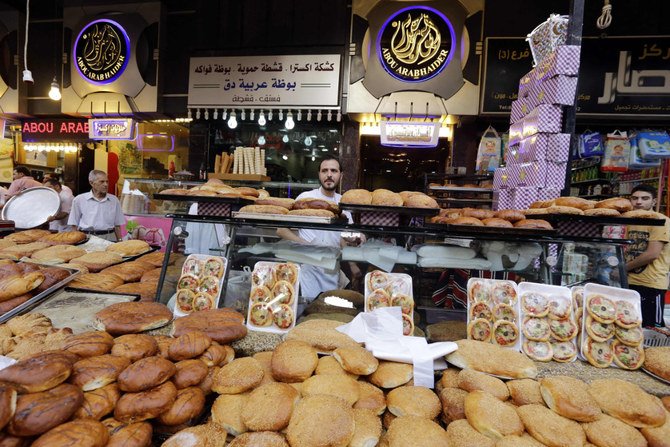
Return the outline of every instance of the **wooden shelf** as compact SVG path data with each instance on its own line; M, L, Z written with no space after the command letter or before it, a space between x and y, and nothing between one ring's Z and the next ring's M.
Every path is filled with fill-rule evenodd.
M229 180L252 181L256 181L261 182L270 181L271 177L258 174L233 174L229 173L225 174L219 173L209 173L208 178L212 179Z

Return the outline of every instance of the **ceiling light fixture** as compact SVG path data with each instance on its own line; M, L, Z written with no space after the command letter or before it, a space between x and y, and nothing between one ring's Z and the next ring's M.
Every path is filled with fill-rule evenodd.
M285 124L285 128L289 130L293 129L295 127L295 123L291 112L288 112Z
M241 112L241 119L243 122L246 118L246 111L243 109Z
M200 119L201 117L201 115L200 108L197 108L196 111L196 119Z
M237 127L238 123L236 118L236 114L233 110L230 114L230 116L227 122L227 124L230 129L234 129Z
M316 116L317 121L321 121L322 115L322 113L320 109L319 109L317 113L317 118Z
M311 109L309 109L307 115L307 121L311 121L312 117Z
M279 120L282 121L283 121L283 110L280 109L278 115Z
M273 112L271 108L268 113L267 121L271 121L273 117Z
M207 120L209 120L209 113L208 109L205 109L204 115L204 119Z
M250 120L253 121L255 120L255 113L254 109L251 109L250 112Z
M265 126L267 122L265 116L264 111L263 113L262 109L259 115L258 122L259 126Z
M227 109L224 109L222 116L222 120L226 120L228 116L228 112Z
M189 109L187 109L187 119L192 120L192 111L189 107Z
M52 100L57 101L61 99L61 94L59 86L57 82L56 77L54 77L52 82L51 85L48 95Z
M330 122L332 118L332 110L328 110L327 115L327 120Z
M300 121L302 120L302 111L300 110L298 110L297 115L297 120Z
M213 115L213 119L216 120L218 119L218 109L215 108L214 111Z

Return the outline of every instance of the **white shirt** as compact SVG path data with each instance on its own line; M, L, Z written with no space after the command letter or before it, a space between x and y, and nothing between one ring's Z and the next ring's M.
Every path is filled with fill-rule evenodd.
M60 201L60 212L64 212L70 214L74 197L70 188L63 186L61 192L59 193ZM69 216L66 216L65 218L53 221L49 223L49 229L53 231L68 231L68 220Z
M302 264L300 272L300 294L310 302L323 291L331 290L339 288L339 280L340 276L338 267L335 272L329 272L320 267L306 264ZM334 247L340 248L341 235L339 231L334 231L307 229L299 229L298 232L299 237L314 245ZM314 190L303 192L295 199L313 198L327 200L332 202L339 203L342 196L336 192L332 198L323 194L321 188ZM352 224L352 217L347 211L343 213Z
M125 224L125 218L122 212L120 203L116 196L108 194L101 200L96 199L91 192L78 195L74 198L70 214L68 220L67 224L76 226L80 229L100 231L114 229L115 226L120 226Z

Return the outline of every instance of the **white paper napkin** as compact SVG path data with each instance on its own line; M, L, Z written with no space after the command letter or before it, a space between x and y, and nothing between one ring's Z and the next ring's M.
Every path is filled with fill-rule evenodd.
M413 364L414 368L414 382L416 386L434 387L434 369L445 369L443 357L457 349L457 344L450 342L443 342L433 343L429 345L423 337L402 336L402 315L400 307L389 307L387 308L378 308L371 312L360 313L350 323L340 326L337 330L348 335L360 343L365 343L366 349L372 352L375 357L380 359Z

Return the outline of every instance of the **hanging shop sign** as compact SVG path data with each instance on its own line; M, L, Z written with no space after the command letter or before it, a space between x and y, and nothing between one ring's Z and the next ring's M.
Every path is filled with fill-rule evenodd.
M23 121L21 126L22 132L22 141L27 142L52 141L60 140L63 141L89 141L89 124L87 120L46 119L39 120L27 120Z
M425 6L403 8L388 18L379 31L377 46L378 57L384 69L392 76L400 81L413 82L421 82L432 78L440 73L450 62L453 57L453 51L456 40L453 28L446 16L436 9Z
M385 121L380 122L380 141L383 146L404 147L436 147L439 140L439 135L440 123L401 122Z
M385 0L380 2L368 12L366 19L368 23L369 48L362 48L365 73L362 82L366 90L376 98L398 92L411 90L432 93L442 98L447 99L455 95L465 84L463 71L464 59L468 57L468 41L463 39L467 11L459 2L439 1L412 2L410 7L408 2Z
M90 139L107 140L130 140L134 139L134 133L135 125L133 119L129 118L116 118L112 119L89 119L89 135Z
M628 37L585 37L582 41L581 59L577 92L577 111L578 115L635 117L646 116L670 116L670 41L670 37ZM517 98L519 80L532 69L532 59L524 38L486 38L485 47L486 53L480 111L484 114L510 114L511 102Z
M99 19L91 22L81 30L74 43L74 53L75 65L80 75L93 84L100 85L109 84L119 78L126 68L130 59L131 49L129 36L123 27L118 23L109 19Z
M339 88L341 56L336 54L323 55L259 56L237 57L194 57L190 59L188 107L228 107L233 108L254 107L261 108L304 107L323 107L339 105Z

